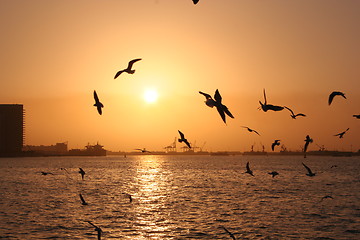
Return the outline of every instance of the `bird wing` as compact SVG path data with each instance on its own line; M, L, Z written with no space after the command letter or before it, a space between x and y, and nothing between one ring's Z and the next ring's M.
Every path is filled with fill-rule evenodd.
M235 236L228 230L223 226L221 226L229 235L233 240L236 240Z
M216 105L217 110L221 117L224 122L225 123L226 123L225 114L222 108L217 106Z
M294 114L294 112L289 108L285 106L283 107L290 111L293 116Z
M328 101L328 105L331 105L332 102L334 97L335 97L337 93L336 92L332 92L329 96Z
M260 134L255 130L253 130L254 132L260 136Z
M309 174L313 174L310 168L303 163L302 162L303 165L307 170Z
M295 115L295 117L300 116L306 117L306 115L301 113L299 113Z
M91 222L92 221L87 221L89 224L96 228L99 228Z
M264 101L265 99L264 105L268 104L267 103L266 94L265 89L263 89Z
M187 139L185 139L184 142L190 149L191 147L191 146Z
M251 171L249 166L249 162L247 162L246 167L247 171Z
M197 4L199 1L200 0L192 0L194 4Z
M218 90L218 88L215 92L214 98L217 103L221 103L222 102L222 98Z
M284 109L284 107L280 106L272 105L270 104L265 105L269 108L268 109L275 111L280 111Z
M93 92L95 102L98 103L99 103L99 99L97 94L95 90L94 89L94 94Z
M272 143L271 147L273 152L274 150L274 149L276 142Z
M118 71L114 77L115 80L120 74L124 72L124 70L120 70L122 71Z
M184 139L184 135L179 129L178 131L180 135L181 139Z
M100 115L102 115L102 108L99 106L97 106L97 110Z
M83 202L81 203L86 203L86 202L83 197L82 194L79 194L80 200Z
M222 108L223 110L229 117L234 118L234 117L225 105L222 105Z
M128 68L126 68L130 70L135 62L139 61L142 59L140 58L136 59L134 59L129 62L128 64Z

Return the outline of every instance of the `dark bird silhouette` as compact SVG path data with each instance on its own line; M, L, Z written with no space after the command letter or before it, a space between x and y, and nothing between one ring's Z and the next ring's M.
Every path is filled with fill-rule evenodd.
M310 168L303 163L302 163L304 167L305 167L308 172L306 175L312 177L316 175L316 173L313 173Z
M343 136L349 129L348 127L346 130L342 132L335 135L333 136L339 136L339 138L343 138Z
M337 165L333 165L329 168L334 168L339 167Z
M263 111L266 112L269 110L276 111L280 111L284 109L284 107L280 106L273 105L271 104L267 104L266 93L264 88L263 92L264 96L264 102L263 104L260 100L259 102L261 106L260 106Z
M285 106L283 107L290 111L291 115L290 116L294 119L296 119L296 117L301 116L305 117L306 115L301 113L295 114L294 113L291 109Z
M123 193L129 200L130 204L133 200L131 195L127 193Z
M192 0L195 5L200 1L198 0Z
M178 131L180 135L180 139L179 137L178 142L181 142L179 143L184 142L190 149L191 147L191 146L187 139L185 138L183 133L179 130Z
M326 195L322 197L320 201L322 201L326 199L335 199L330 195Z
M46 176L47 175L55 175L53 173L49 172L45 172L41 171L41 174Z
M250 169L249 164L249 163L248 161L246 165L246 169L245 173L247 173L251 175L251 176L255 176L253 174L253 171Z
M79 196L82 203L82 205L88 205L88 204L83 197L81 193L79 193Z
M360 119L360 114L358 115L354 115L352 116L358 119Z
M255 130L245 126L241 126L241 127L246 128L249 132L253 132L260 136L260 134Z
M275 148L275 146L281 145L280 144L280 140L274 140L274 141L271 146L272 150L273 152Z
M346 99L345 94L341 92L335 91L333 91L329 96L328 101L328 105L332 105L331 104L335 96L341 96Z
M222 104L222 98L218 90L218 89L215 91L214 100L209 94L199 91L200 94L204 95L206 99L205 104L211 108L215 106L225 124L226 122L226 115L227 115L232 118L234 118L234 117L225 105Z
M134 150L138 150L142 152L143 153L150 153L150 151L149 151L144 148L142 149L138 148Z
M236 240L235 236L227 229L223 226L220 227L223 228L229 235L233 240Z
M127 68L117 72L114 78L115 80L121 73L125 72L129 74L134 74L135 72L136 71L132 69L133 64L136 62L141 60L141 58L137 58L139 59L134 59L129 62Z
M94 227L94 229L97 233L98 240L101 240L101 236L102 230L101 228L95 225L90 221L87 221L90 225Z
M84 179L84 175L86 174L84 170L81 168L79 168L79 172L81 175L83 181Z
M102 108L104 107L102 103L100 102L96 92L95 89L93 94L94 96L95 104L92 106L96 106L97 108L98 113L101 115L102 115Z
M313 141L312 137L311 139L309 135L307 135L305 140L303 141L305 141L304 150L303 148L304 154L304 158L306 158L306 154L309 143L312 143Z
M275 171L271 171L273 172L269 172L268 174L272 175L273 178L278 175L279 175L279 173Z

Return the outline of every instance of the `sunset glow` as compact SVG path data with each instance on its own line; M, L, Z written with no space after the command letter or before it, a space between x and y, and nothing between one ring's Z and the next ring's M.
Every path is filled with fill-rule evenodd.
M145 90L144 94L144 98L145 102L150 103L154 103L156 102L158 98L158 94L156 90L154 89L149 89Z

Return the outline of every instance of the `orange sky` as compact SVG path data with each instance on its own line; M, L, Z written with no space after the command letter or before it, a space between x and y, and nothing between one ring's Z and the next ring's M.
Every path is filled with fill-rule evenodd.
M249 150L252 144L259 148L261 143L269 150L272 141L279 138L288 149L297 150L304 144L305 135L309 134L314 140L309 150L318 150L316 144L339 150L360 150L360 120L353 118L352 114L360 114L360 44L360 1L333 1L329 0L309 1L280 1L202 0L195 6L191 0L175 1L162 0L48 1L5 0L0 2L0 58L1 74L0 103L23 103L26 110L26 144L37 145L48 145L68 141L70 148L81 148L89 142L103 144L106 149L127 151L145 147L150 150L162 150L178 136L177 130L184 132L189 141L201 146L206 142L204 150ZM207 107L199 90L213 95L216 89L220 90L223 100L235 117L225 125L215 109ZM307 118L291 119L287 111L266 113L258 110L263 88L266 88L269 103L289 106L295 111L307 114ZM123 74L117 80L112 79L116 72L127 66L128 61L135 58L144 59L134 65L136 72L132 75ZM157 102L152 104L144 102L143 95L147 88L157 89L159 96ZM104 106L102 117L97 114L92 94L95 89ZM348 99L336 98L331 106L326 105L328 96L334 90L344 92ZM243 125L256 129L262 136L249 133L241 127ZM332 136L350 127L349 132L341 139Z

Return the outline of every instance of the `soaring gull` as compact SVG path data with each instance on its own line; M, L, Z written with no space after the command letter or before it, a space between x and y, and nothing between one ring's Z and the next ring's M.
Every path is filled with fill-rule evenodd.
M342 92L337 91L333 91L329 96L328 101L328 105L332 105L331 104L335 96L341 96L346 99L345 94Z
M305 167L308 172L306 175L312 177L316 175L316 173L313 173L310 168L303 163L302 163L304 167Z
M260 135L257 131L246 126L242 126L240 127L246 128L249 132L253 132L260 136Z
M101 115L102 115L102 108L104 107L102 103L100 102L97 94L95 90L94 91L93 95L94 95L95 104L92 106L96 106L97 108L98 113Z
M141 60L141 58L137 58L139 59L134 59L129 62L127 68L119 71L117 72L114 78L115 80L121 73L125 72L129 74L134 74L135 72L136 71L132 69L133 64L136 62Z
M343 136L349 129L348 127L346 130L342 132L335 135L333 136L339 136L339 138L343 138Z
M274 141L271 146L272 150L273 152L275 147L276 146L280 145L280 140L274 140Z
M190 149L191 147L191 146L187 139L185 138L183 133L179 130L178 131L180 135L180 139L179 137L178 142L181 142L179 143L184 142Z
M313 141L312 137L311 139L309 135L307 135L305 140L303 141L305 141L304 150L304 158L306 158L306 153L309 143L312 143Z
M284 109L284 107L280 106L273 105L271 104L267 104L267 100L266 97L265 88L263 91L264 96L264 100L265 100L263 104L260 100L259 102L261 106L260 106L263 111L266 112L269 110L276 111L280 111Z
M250 169L249 164L249 163L248 161L246 165L246 169L245 173L247 173L251 175L251 176L255 176L253 174L253 171Z
M294 119L296 119L296 117L301 116L305 117L306 115L302 113L294 114L294 112L289 108L285 106L284 107L291 112L291 115L290 116Z

